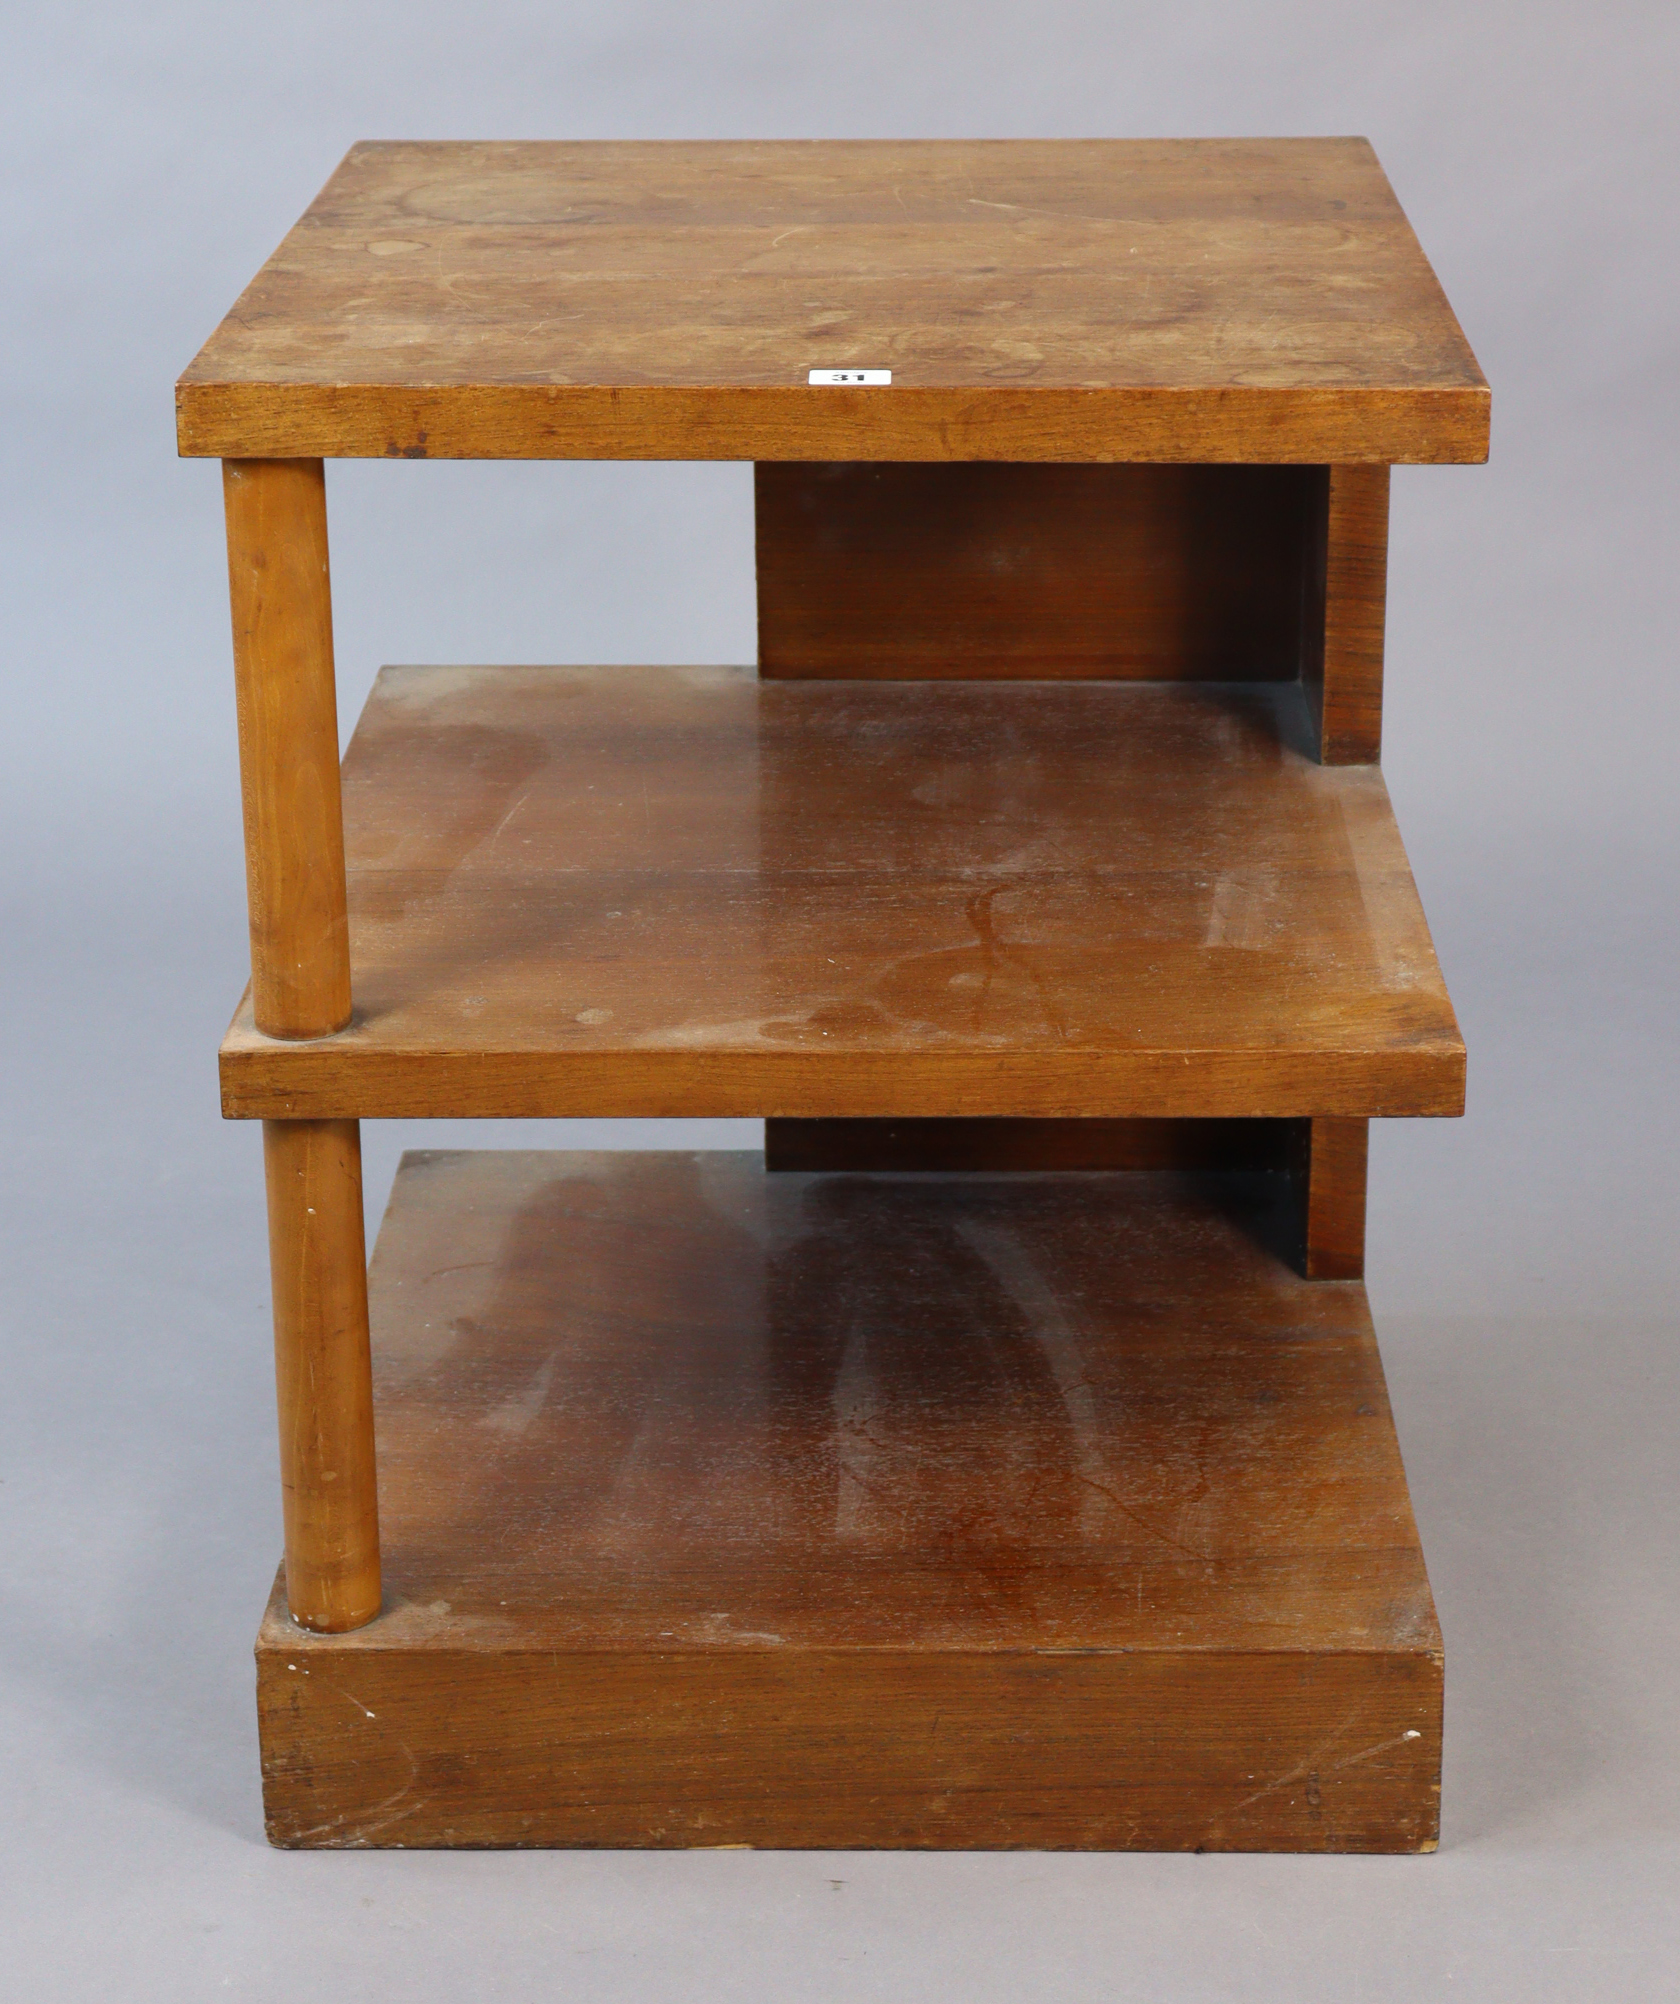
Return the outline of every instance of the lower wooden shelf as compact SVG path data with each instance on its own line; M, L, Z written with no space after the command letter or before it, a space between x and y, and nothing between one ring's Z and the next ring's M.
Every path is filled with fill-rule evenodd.
M378 1620L349 1636L311 1636L291 1625L277 1589L256 1645L266 1810L274 1842L300 1846L660 1845L1431 1850L1438 1827L1443 1655L1361 1283L1303 1282L1273 1250L1282 1199L1268 1176L767 1174L758 1155L471 1153L405 1156L371 1269L387 1604Z
M1303 748L1310 719L1296 684L775 680L728 668L416 668L383 670L357 728L343 772L353 1021L335 1036L267 1038L244 1001L220 1052L224 1113L273 1119L649 1116L1188 1118L1454 1116L1464 1111L1465 1054L1379 767L1319 765Z

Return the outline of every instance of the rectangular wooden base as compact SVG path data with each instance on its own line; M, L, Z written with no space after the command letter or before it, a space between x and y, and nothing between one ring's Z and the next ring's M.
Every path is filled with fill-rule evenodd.
M1277 1253L1284 1177L1152 1173L770 1174L754 1155L460 1153L406 1156L372 1267L387 1603L377 1621L347 1636L308 1635L290 1623L278 1588L257 1643L268 1832L284 1845L672 1845L1429 1850L1437 1830L1443 1659L1361 1283L1302 1281Z

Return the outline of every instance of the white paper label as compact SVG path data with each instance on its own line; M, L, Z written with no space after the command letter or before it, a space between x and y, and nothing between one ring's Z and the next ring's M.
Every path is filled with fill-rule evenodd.
M823 368L809 370L808 379L809 386L865 385L890 385L893 373L888 369L862 369Z

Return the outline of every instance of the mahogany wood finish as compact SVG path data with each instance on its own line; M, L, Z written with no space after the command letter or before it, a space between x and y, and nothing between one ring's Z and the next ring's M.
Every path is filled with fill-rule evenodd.
M936 693L896 681L767 681L730 669L403 669L381 674L344 768L357 1020L338 1037L293 1045L260 1036L243 1008L222 1048L224 1110L269 1118L624 1115L1200 1117L1458 1113L1464 1053L1378 769L1320 767L1292 746L1307 723L1298 690L1281 685L952 682Z
M340 1633L372 1620L382 1601L359 1130L354 1120L264 1123L286 1553L284 1573L291 1618L306 1629Z
M306 1637L272 1607L257 1644L266 1808L275 1842L311 1846L472 1844L1026 1846L1419 1850L1435 1845L1440 1754L1441 1646L1361 1286L1295 1279L1254 1229L1274 1178L1180 1176L765 1176L756 1156L487 1154L408 1155L373 1260L373 1300L388 1565L386 1613L351 1637Z
M1322 759L1327 764L1373 763L1380 758L1390 480L1389 467L1337 465L1316 470L1303 619L1302 679L1308 691Z
M400 457L1298 463L1478 461L1487 456L1488 387L1368 142L1344 140L358 144L180 380L177 395L179 449L224 457ZM812 367L890 367L888 388L810 388Z
M1231 680L1296 678L1301 666L1303 594L1309 520L1322 472L1311 468L1210 466L759 465L755 476L759 667L766 676L905 677L1162 677Z
M337 721L323 466L317 461L226 462L224 483L251 943L253 1020L266 1037L310 1039L342 1028L350 1019L351 999Z

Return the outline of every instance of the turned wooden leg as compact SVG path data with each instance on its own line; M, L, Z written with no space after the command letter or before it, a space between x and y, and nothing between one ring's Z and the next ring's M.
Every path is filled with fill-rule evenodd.
M336 703L323 467L318 461L224 461L224 479L252 960L252 1000L256 1029L269 1036L295 1040L331 1034L350 1022L351 1002Z
M350 1121L266 1121L264 1135L272 1277L288 1603L294 1620L312 1630L337 1632L358 1627L378 1614L381 1596L371 1375L358 1122Z
M351 994L323 467L319 461L229 461L224 472L256 1029L273 1038L302 1039L333 1034L351 1019ZM332 1633L359 1627L380 1611L380 1573L359 1136L354 1120L264 1123L289 1607L300 1626Z

